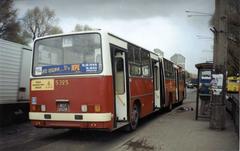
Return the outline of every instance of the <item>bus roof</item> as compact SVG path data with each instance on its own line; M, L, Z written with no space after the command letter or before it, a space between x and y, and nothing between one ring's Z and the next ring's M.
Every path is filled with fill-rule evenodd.
M156 55L157 56L161 59L167 60L168 61L174 64L175 66L176 64L168 59L167 59L163 57L159 57L156 53L145 48L129 41L119 37L119 36L116 35L109 32L105 31L101 29L97 29L95 30L83 31L75 32L63 33L59 34L49 35L41 37L35 39L34 42L35 44L35 41L42 39L54 37L60 36L71 35L80 34L89 33L93 33L108 34L110 36L112 36L118 39L131 44L141 48L148 51L152 54ZM181 68L178 64L177 66Z
M90 33L101 33L105 32L99 29L97 30L92 30L86 31L72 32L58 34L50 35L45 36L36 38L34 41L35 42L37 40L48 38L60 36L71 35L79 34Z
M90 33L96 33L107 34L114 37L119 39L123 41L131 44L144 49L148 51L153 54L157 55L157 54L143 47L129 41L119 37L119 36L116 35L106 31L99 29L95 30L83 31L75 32L63 33L59 34L49 35L41 37L35 39L34 42L38 40L48 38L60 36L71 35L79 34Z

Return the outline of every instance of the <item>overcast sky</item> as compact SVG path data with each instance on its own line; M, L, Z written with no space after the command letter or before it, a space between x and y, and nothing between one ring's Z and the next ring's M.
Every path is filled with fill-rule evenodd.
M186 68L188 71L196 73L195 64L208 60L212 60L213 39L209 38L198 38L197 35L200 35L204 37L214 37L209 29L210 28L209 21L212 16L199 16L187 17L186 10L195 11L213 14L214 10L214 0L15 0L15 6L18 10L19 17L22 17L27 10L35 7L36 6L42 7L47 6L55 11L56 15L59 19L59 26L63 28L64 32L71 32L76 24L86 24L94 28L103 29L121 37L147 49L152 51L154 48L158 48L164 51L164 57L169 58L175 53L179 53L186 57Z

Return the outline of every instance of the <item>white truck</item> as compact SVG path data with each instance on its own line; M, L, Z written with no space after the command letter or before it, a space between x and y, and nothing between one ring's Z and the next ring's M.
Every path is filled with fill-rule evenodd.
M31 57L32 53L31 47L20 44L0 39L0 126L6 125L27 119L28 111L29 87L29 81L30 69L32 61Z

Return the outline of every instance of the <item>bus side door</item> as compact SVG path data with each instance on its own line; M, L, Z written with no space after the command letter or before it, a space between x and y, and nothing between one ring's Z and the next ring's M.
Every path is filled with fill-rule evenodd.
M115 113L116 121L126 121L128 120L127 111L128 106L127 95L128 95L127 91L126 74L126 68L125 51L119 48L112 45L111 44L112 62L113 76L114 81L115 97Z
M161 103L160 88L160 81L159 62L154 60L153 62L152 60L153 68L153 74L154 90L154 108L160 108Z

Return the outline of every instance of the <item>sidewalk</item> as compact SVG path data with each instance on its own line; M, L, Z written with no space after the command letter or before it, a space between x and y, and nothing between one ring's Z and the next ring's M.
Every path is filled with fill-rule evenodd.
M233 122L230 117L226 112L226 129L222 131L214 130L209 129L209 120L200 120L196 121L194 118L195 116L195 98L196 100L195 93L191 93L185 101L182 106L187 107L192 107L194 110L184 111L179 112L176 108L171 112L156 119L152 122L140 130L129 140L120 145L113 149L111 149L112 151L116 150L121 151L127 150L128 151L152 150L161 151L239 151L239 142L237 134L234 130Z

